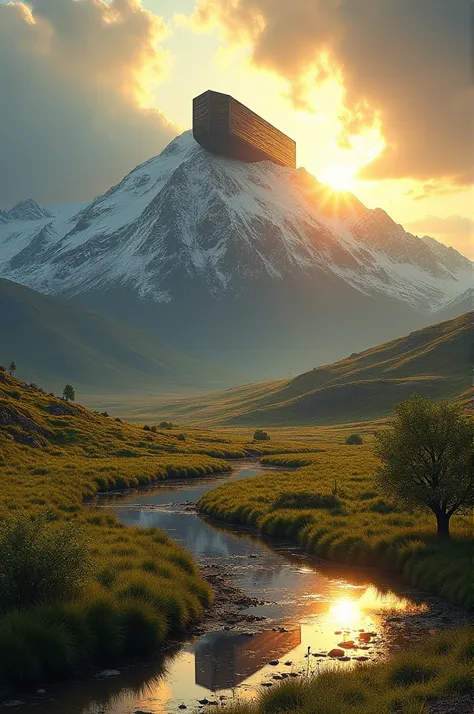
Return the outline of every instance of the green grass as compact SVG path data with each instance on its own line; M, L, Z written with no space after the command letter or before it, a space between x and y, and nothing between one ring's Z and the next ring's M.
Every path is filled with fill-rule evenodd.
M274 427L293 425L337 424L381 418L391 413L395 404L415 393L435 399L467 399L470 386L471 312L460 317L419 330L407 336L378 346L334 363L316 368L293 378L246 385L203 396L171 401L160 400L159 407L167 418L206 425L236 425Z
M223 485L207 493L198 503L199 512L220 520L252 526L269 536L291 539L308 551L326 559L364 566L371 566L402 575L407 583L438 594L449 601L467 607L472 606L472 530L470 517L452 517L453 540L445 544L436 538L435 518L425 513L405 511L378 492L374 484L374 476L377 464L370 443L361 445L320 444L317 453L268 455L261 458L261 464L297 468L292 472L279 471L265 473L249 481L243 490L237 482Z
M453 700L457 697L472 693L472 680L471 665L473 650L472 632L466 631L457 631L429 637L426 643L414 651L395 655L386 662L368 665L361 664L351 669L339 667L308 678L286 681L263 693L253 703L242 703L228 707L229 714L281 714L288 712L303 714L408 714L429 714L429 701L435 698L448 700L455 706Z
M169 641L187 630L213 601L213 591L201 577L191 556L159 530L125 527L110 514L84 506L84 502L100 491L133 487L170 478L195 477L229 471L231 467L225 459L244 457L251 452L260 454L311 451L314 434L303 434L300 442L295 431L273 434L271 442L253 443L251 429L235 433L177 427L170 430L158 427L160 419L146 421L157 430L145 430L142 425L126 423L117 416L90 411L78 404L68 403L4 373L0 373L0 521L44 515L60 529L66 523L83 532L89 548L92 568L80 592L66 600L34 602L31 607L22 610L6 609L0 615L0 685L25 686L68 675L86 665L107 666L119 658L162 649Z

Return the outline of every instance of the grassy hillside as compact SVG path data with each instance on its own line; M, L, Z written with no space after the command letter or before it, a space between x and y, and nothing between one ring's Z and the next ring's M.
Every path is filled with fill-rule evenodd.
M201 434L183 435L164 429L145 430L48 395L37 388L0 372L0 685L30 685L67 675L85 665L106 666L128 654L143 654L163 646L193 624L212 601L212 590L199 574L192 557L159 530L126 528L111 515L84 507L83 501L100 490L133 486L175 476L197 476L231 469L223 457L243 455L243 450L228 440L216 440ZM35 544L57 542L60 549L72 535L87 545L89 569L73 597L63 597L65 577L55 598L41 596L40 578L35 575L27 607L21 600L29 588L22 586L16 596L5 602L11 580L28 581L28 572L38 572L46 558L44 552L34 553ZM46 570L48 588L61 561L61 553L55 549ZM68 557L63 575L74 577L74 569Z
M131 325L120 322L83 308L71 302L42 294L10 281L0 279L0 363L7 364L13 359L18 367L18 374L57 390L67 382L81 388L99 388L103 391L125 392L129 391L170 392L182 387L207 389L237 382L236 377L230 371L206 364L163 345L151 335Z
M161 405L162 412L175 418L201 424L213 424L274 426L339 423L380 418L391 413L395 404L407 398L414 392L436 399L451 398L466 398L471 384L470 367L473 312L460 317L419 330L404 337L351 356L338 362L311 370L295 378L247 385L208 395Z

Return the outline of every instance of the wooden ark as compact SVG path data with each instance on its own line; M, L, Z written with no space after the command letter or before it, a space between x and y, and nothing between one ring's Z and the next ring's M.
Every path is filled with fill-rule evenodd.
M209 90L193 99L193 136L198 143L209 151L247 162L253 162L269 160L277 164L294 168L296 167L296 143L286 135L229 95Z

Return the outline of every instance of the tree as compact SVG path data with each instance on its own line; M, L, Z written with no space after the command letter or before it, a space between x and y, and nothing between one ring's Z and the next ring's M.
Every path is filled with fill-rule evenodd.
M473 449L474 427L472 420L465 416L461 406L447 402L435 403L418 395L413 395L410 399L397 405L395 418L389 428L377 433L375 452L383 463L377 474L378 488L409 508L418 507L432 512L436 516L438 537L449 538L450 519L453 514L465 512L474 504L474 453Z
M270 440L270 437L267 432L261 429L257 429L254 433L253 438L256 441L265 441Z
M362 445L363 441L362 437L358 434L354 433L347 437L345 443L349 445Z
M63 390L63 398L67 401L75 401L75 391L72 385L68 384L66 384Z
M16 365L14 361L12 361L9 366L8 369L10 376L12 376L15 372L17 368L16 369Z

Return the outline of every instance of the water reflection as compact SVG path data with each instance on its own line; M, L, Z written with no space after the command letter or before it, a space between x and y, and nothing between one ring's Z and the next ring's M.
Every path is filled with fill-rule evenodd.
M142 527L158 526L193 553L203 567L217 564L220 572L247 596L258 599L260 604L239 607L239 615L262 618L250 634L242 624L233 631L208 632L200 638L167 655L165 664L159 660L144 667L126 668L116 680L81 680L56 691L54 698L36 697L36 714L129 714L138 710L160 714L176 711L181 704L193 708L200 699L215 692L224 697L252 697L261 684L286 673L305 674L317 671L331 659L319 657L318 653L328 652L343 640L353 640L352 656L376 657L384 653L388 644L400 637L400 630L383 613L391 612L403 615L402 637L411 637L411 629L406 624L412 614L414 619L428 607L418 598L396 596L388 584L374 584L374 576L317 563L294 548L282 543L278 544L236 529L219 527L199 518L190 506L207 491L228 480L250 478L262 473L262 469L245 465L231 475L165 484L158 488L101 498L96 505L116 509L119 519L126 524ZM281 660L277 667L269 666L269 660ZM315 657L305 658L309 646ZM15 709L26 714L30 707Z
M219 632L209 633L201 638L195 650L195 682L211 691L234 688L266 665L269 661L278 659L292 650L301 643L301 628L299 626L290 632L272 631L263 632L253 636L248 633L235 633Z

